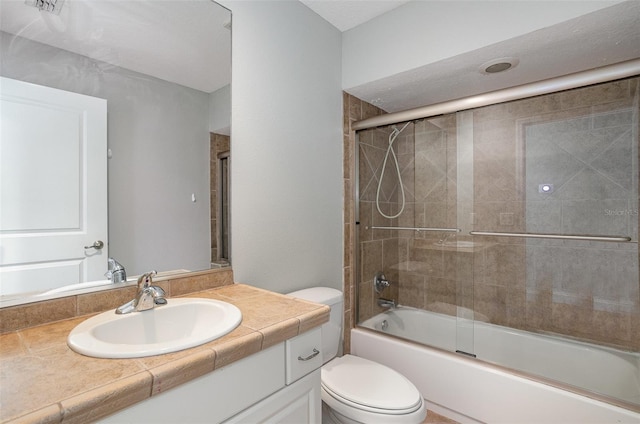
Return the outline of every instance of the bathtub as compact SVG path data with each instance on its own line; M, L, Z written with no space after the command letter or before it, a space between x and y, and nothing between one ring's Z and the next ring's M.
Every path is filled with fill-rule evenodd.
M640 413L588 397L585 392L564 390L553 385L482 362L491 362L554 380L560 380L565 384L620 399L626 402L640 404L640 355L551 336L546 336L432 312L402 306L397 309L380 314L360 324L360 328L351 329L351 352L356 355L379 362L397 370L414 382L434 411L462 422L515 423L640 423ZM463 354L453 353L458 349L475 354L480 361ZM463 349L465 340L473 343ZM415 340L417 344L397 338Z

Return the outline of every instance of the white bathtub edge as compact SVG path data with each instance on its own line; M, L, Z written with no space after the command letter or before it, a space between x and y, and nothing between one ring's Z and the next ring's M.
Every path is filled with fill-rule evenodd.
M640 414L602 402L517 376L439 351L404 342L365 330L351 329L351 353L386 365L403 374L414 383L428 402L481 422L500 423L547 423L551 422L576 423L640 423ZM461 418L448 415L446 411L433 411L455 419Z

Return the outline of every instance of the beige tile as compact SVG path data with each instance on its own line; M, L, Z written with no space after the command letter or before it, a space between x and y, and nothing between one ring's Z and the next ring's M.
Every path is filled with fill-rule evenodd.
M216 352L210 349L205 349L188 355L160 366L151 369L150 371L153 376L153 383L151 395L156 395L184 383L213 371L215 366Z
M359 316L355 317L355 309L354 312L354 322L360 322L365 320L373 316L373 290L371 282L367 281L359 284L358 291L358 307L357 309Z
M20 335L27 349L32 353L36 353L43 350L57 347L66 346L66 339L75 326L84 321L88 317L81 317L62 321L57 323L47 324L27 329L21 331Z
M164 354L138 358L135 360L145 369L150 370L174 361L183 361L185 358L195 354L201 354L201 351L211 351L210 342L192 348L174 352Z
M330 311L330 307L326 305L322 305L313 310L296 316L300 320L299 329L299 334L307 331L310 329L328 322L329 318Z
M350 311L345 311L344 318L343 346L344 354L349 354L351 351L351 330L354 326L353 318L354 314Z
M262 296L250 297L238 299L234 301L235 305L242 311L243 317L243 325L253 329L258 330L275 324L292 316L297 317L317 309L321 306L313 303L295 299L287 296L269 293L265 292Z
M427 411L427 416L423 422L421 423L424 424L458 424L458 422L452 419L443 416L436 413L432 411Z
M266 293L271 293L264 290L244 284L239 283L235 283L235 284L218 288L213 292L217 296L225 297L229 299L236 300L244 298L248 298L262 295Z
M137 362L129 360L115 360L91 358L73 352L65 344L40 351L36 354L3 359L0 373L0 406L1 419L41 408L45 405L54 404L60 400L78 395L84 392L104 385L141 371L141 367Z
M17 333L8 333L0 336L0 357L5 358L22 355L27 353L26 347L22 341L20 335Z
M262 335L258 332L252 332L219 344L214 344L213 348L216 352L216 358L215 369L217 369L258 352L261 350L262 342Z
M418 274L403 273L402 277L398 283L399 287L398 302L401 305L419 308L425 308L425 277Z
M127 287L80 295L78 297L78 315L84 315L103 312L112 309L114 309L134 298L137 292L137 287Z
M352 167L354 163L353 159L354 151L354 145L352 142L350 135L346 134L343 137L343 178L347 179L351 178Z
M47 424L60 423L62 419L62 412L59 405L55 404L56 405L50 405L41 409L32 412L26 415L5 421L1 421L6 424L22 424L26 423L33 424Z
M352 224L346 223L343 226L344 230L343 237L343 242L344 246L351 246L352 240L355 240L354 235L352 229ZM344 249L343 254L343 264L347 264L351 263L352 258L351 257L351 249Z
M353 280L352 267L346 265L343 269L343 290L345 309L353 309L354 301L354 284Z
M349 96L348 111L350 120L356 121L362 119L362 101L354 96Z
M214 288L233 284L233 275L231 270L225 270L212 271L205 274L171 279L170 282L171 283L170 292L172 296L179 296L202 291Z
M278 343L282 342L290 338L294 337L299 334L300 321L296 318L292 318L281 322L261 329L260 332L263 336L262 347L263 350Z
M63 418L62 423L85 423L95 421L150 397L151 392L152 376L148 371L144 371L76 396L66 399L61 402Z
M588 334L592 335L594 339L620 347L626 350L633 350L636 341L640 335L640 333L632 334L632 324L631 319L632 315L627 313L619 313L604 311L592 310L592 320L591 325L586 328Z
M0 334L39 325L50 322L72 318L76 316L77 300L75 296L28 304L4 308L0 308Z

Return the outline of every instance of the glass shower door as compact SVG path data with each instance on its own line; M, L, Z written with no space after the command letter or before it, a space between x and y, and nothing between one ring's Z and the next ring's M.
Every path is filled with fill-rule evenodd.
M640 105L638 78L633 78L480 108L473 111L474 141L474 240L486 245L485 263L478 270L474 287L476 316L486 315L493 326L476 323L475 345L477 358L640 405L640 384L636 376L639 362L625 370L622 364L637 362L640 307L638 252L638 136ZM499 332L501 327L510 327L509 332Z
M462 237L459 215L469 217L468 209L472 206L469 188L459 187L457 178L464 177L466 185L473 176L467 164L457 165L457 136L458 126L455 114L358 132L359 171L358 194L358 218L360 223L358 246L360 269L358 292L359 302L359 324L389 334L453 352L457 351L473 354L473 282L474 250L469 248L470 236ZM390 285L377 292L373 283L375 275L382 273ZM462 193L466 193L467 200L462 204L457 198ZM467 146L462 153L472 153Z

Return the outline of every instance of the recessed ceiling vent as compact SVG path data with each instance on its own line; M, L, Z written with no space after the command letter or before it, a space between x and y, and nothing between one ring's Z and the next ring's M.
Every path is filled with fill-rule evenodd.
M512 69L517 66L519 62L518 59L510 57L503 57L505 58L500 58L489 61L481 65L479 69L481 73L486 74L493 74L503 72Z
M24 4L35 7L42 11L46 11L54 14L59 15L63 5L64 0L26 0Z

